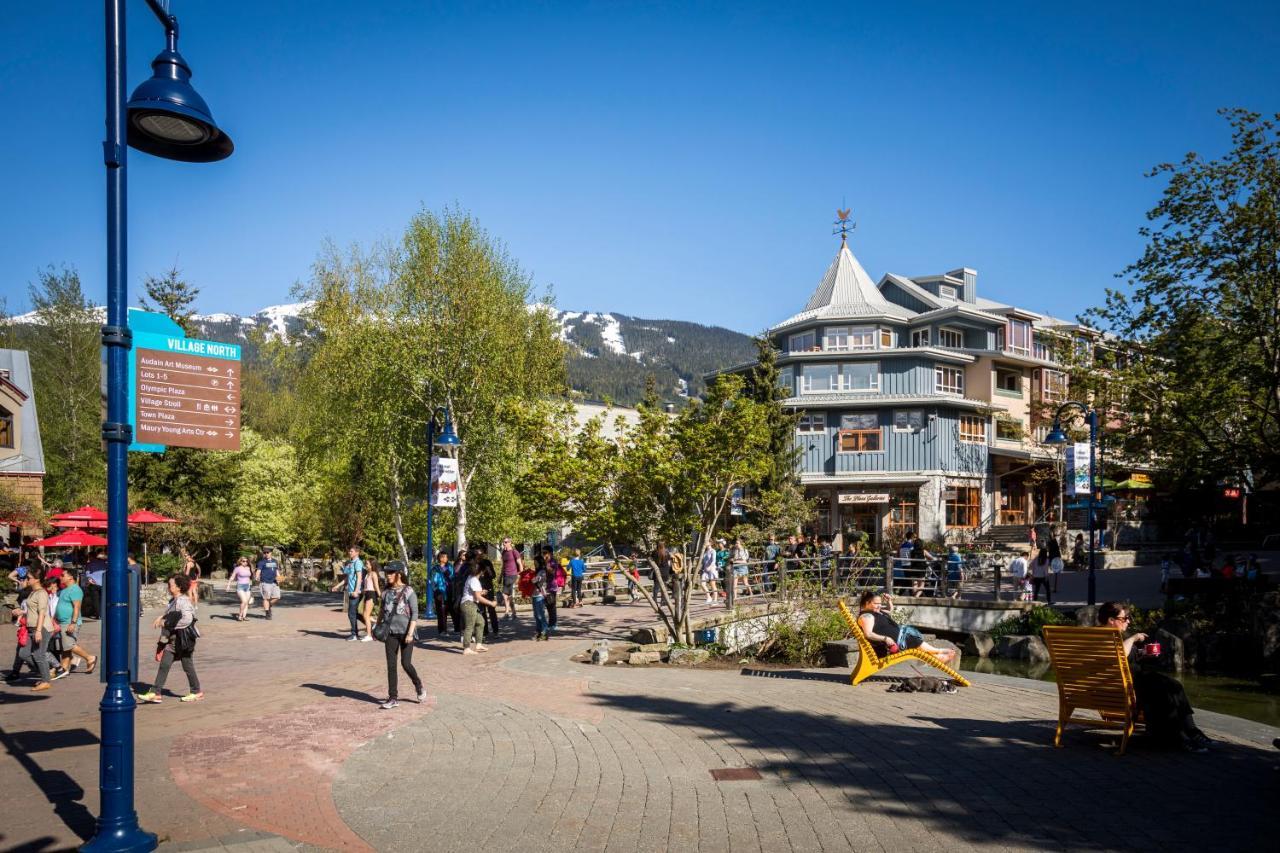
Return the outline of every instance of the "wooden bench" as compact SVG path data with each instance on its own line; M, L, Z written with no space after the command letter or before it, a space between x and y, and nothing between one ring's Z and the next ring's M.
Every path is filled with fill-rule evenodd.
M934 655L919 648L905 649L881 658L864 634L857 620L847 606L844 600L840 598L838 605L841 613L859 647L859 660L851 675L851 684L856 685L871 676L888 667L910 660L922 662L940 670L957 683L963 686L970 686L969 682L958 672L945 664Z
M1122 738L1118 754L1122 756L1140 718L1131 673L1125 653L1122 633L1117 629L1102 627L1043 626L1043 635L1056 675L1059 700L1059 719L1054 741L1055 747L1061 747L1062 735L1068 723L1122 730ZM1102 719L1074 715L1077 710L1091 710L1098 713Z

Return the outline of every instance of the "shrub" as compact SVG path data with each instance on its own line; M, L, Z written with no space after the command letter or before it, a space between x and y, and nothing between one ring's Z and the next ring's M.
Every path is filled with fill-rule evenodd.
M1069 624L1072 622L1054 608L1044 605L1037 605L1029 611L1004 619L987 632L993 639L1005 636L1024 635L1040 636L1043 625Z
M766 630L766 637L760 645L758 655L762 659L811 666L822 662L824 643L844 639L850 634L838 610L820 605L806 610L802 621L797 624L789 620L779 619L770 623Z
M149 564L152 577L157 580L166 580L181 568L182 562L178 554L162 553L149 557Z

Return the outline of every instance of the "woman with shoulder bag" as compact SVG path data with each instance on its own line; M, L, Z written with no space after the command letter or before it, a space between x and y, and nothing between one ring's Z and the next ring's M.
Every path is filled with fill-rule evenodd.
M382 606L378 622L373 628L374 638L383 642L386 656L388 687L388 698L380 704L380 709L393 709L398 707L398 681L397 658L413 684L418 702L423 703L426 698L425 688L412 662L412 656L418 612L418 604L415 590L405 582L405 566L399 561L392 561L385 566L388 588L382 592Z
M169 580L170 602L165 612L154 621L154 627L162 629L156 655L159 665L155 681L150 690L136 696L140 703L158 704L172 663L176 660L180 661L189 683L189 694L180 698L181 702L196 702L204 698L195 668L193 656L198 632L195 626L195 608L187 594L194 585L189 575L175 573Z

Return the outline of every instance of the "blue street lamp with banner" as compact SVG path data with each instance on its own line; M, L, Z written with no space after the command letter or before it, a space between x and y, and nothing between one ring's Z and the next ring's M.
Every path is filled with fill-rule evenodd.
M1093 606L1096 602L1095 516L1099 503L1100 478L1096 475L1099 432L1098 412L1094 409L1077 401L1067 401L1058 408L1055 414L1051 429L1043 442L1048 445L1068 445L1069 439L1062 427L1062 415L1068 410L1077 409L1085 416L1089 426L1089 439L1087 451L1087 476L1082 477L1084 460L1076 458L1078 447L1067 446L1066 451L1072 455L1068 469L1070 476L1088 489L1087 525L1088 535L1088 570L1087 603ZM1078 493L1075 483L1071 483L1073 493Z
M436 618L433 591L434 575L438 570L433 547L433 509L436 501L437 459L435 455L435 448L461 448L462 442L454 430L448 408L434 410L428 422L428 444L431 454L427 501L427 535L424 554L425 602L425 616L429 619ZM438 418L443 421L443 429L438 437L435 432Z
M107 459L108 565L104 581L104 610L106 686L100 705L101 728L99 780L100 808L94 837L82 847L89 851L147 851L155 849L158 838L140 828L134 801L134 730L136 703L129 682L129 612L127 552L127 451L133 435L128 414L128 362L131 339L127 316L127 146L163 158L188 162L214 162L228 157L234 149L230 138L217 126L207 105L190 84L191 70L177 50L178 22L158 0L145 1L166 32L166 47L152 63L153 77L139 86L127 103L125 97L126 26L125 0L105 0L106 141L102 144L107 176L107 320L101 334L107 362L107 415L102 427Z

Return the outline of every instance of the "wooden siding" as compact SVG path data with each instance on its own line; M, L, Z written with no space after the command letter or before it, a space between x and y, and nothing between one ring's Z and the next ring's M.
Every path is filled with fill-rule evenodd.
M945 408L922 406L900 406L924 410L925 424L923 430L895 432L892 428L894 408L887 407L876 412L881 432L881 452L839 453L837 447L841 410L829 410L826 428L823 432L797 433L796 440L802 473L824 473L829 475L862 472L903 472L939 469L958 473L985 474L989 463L988 445L959 441L959 418L962 412ZM987 442L991 440L989 420ZM984 415L968 412L986 420Z

